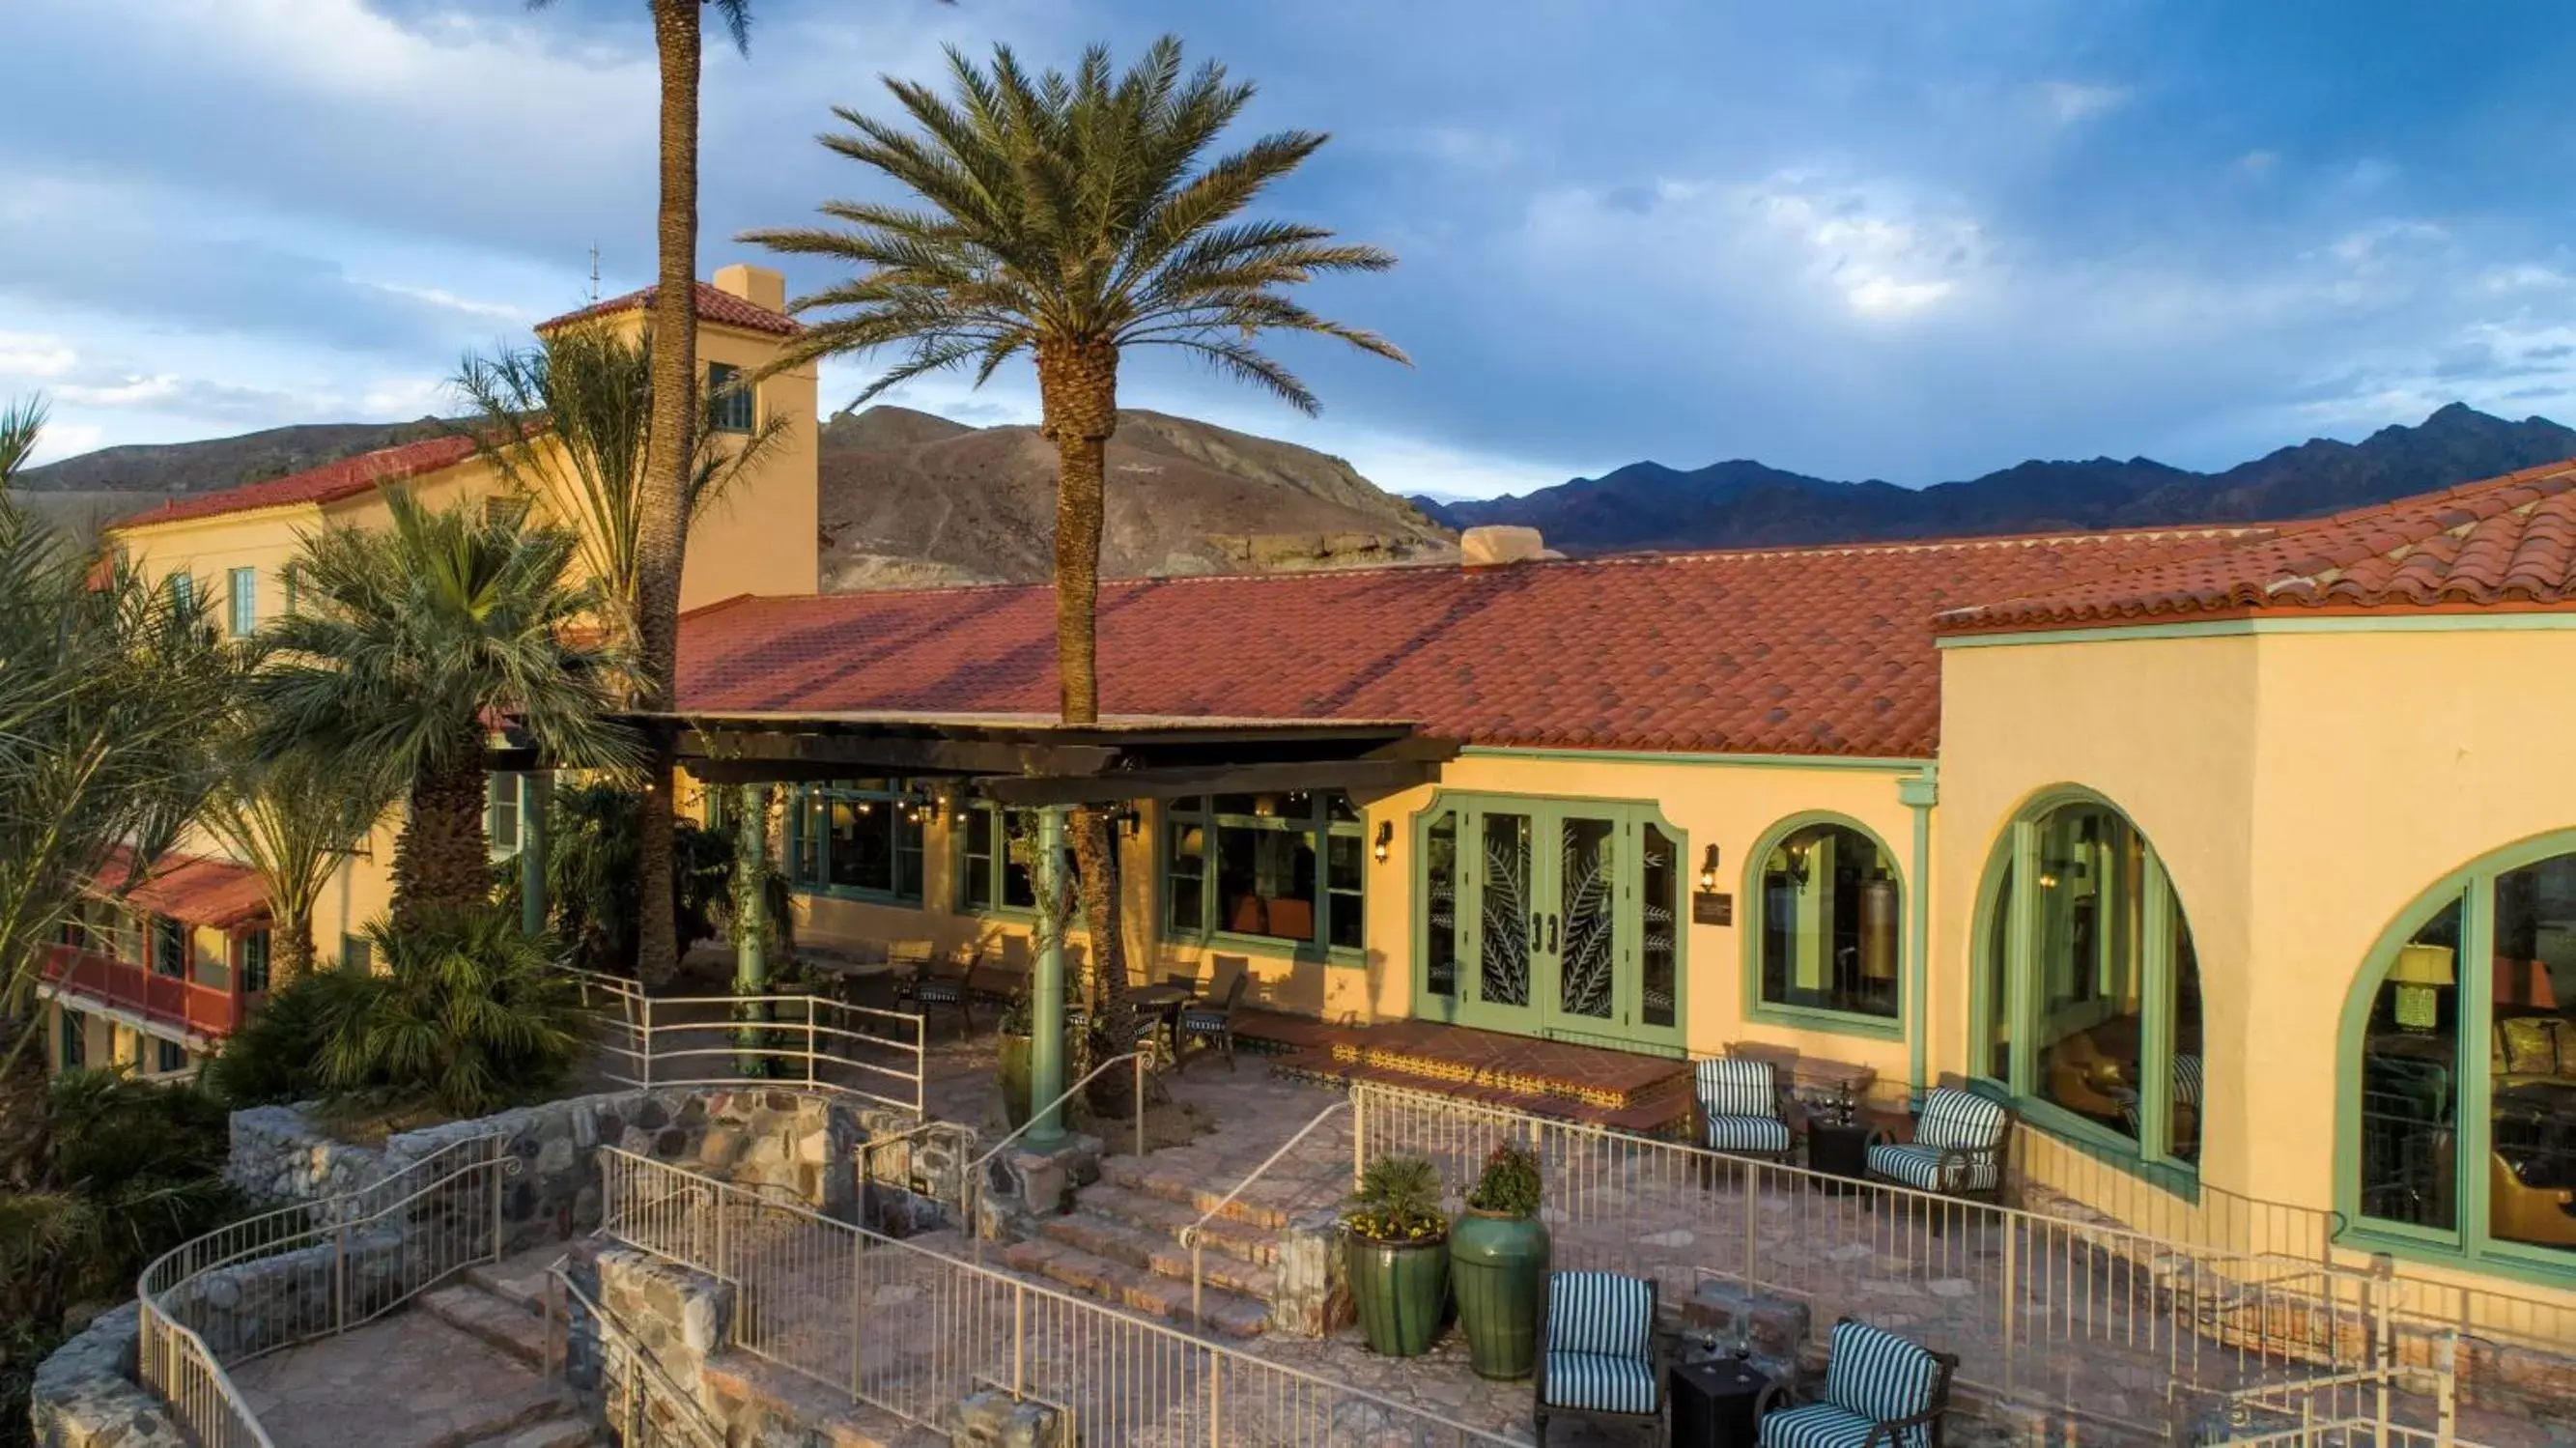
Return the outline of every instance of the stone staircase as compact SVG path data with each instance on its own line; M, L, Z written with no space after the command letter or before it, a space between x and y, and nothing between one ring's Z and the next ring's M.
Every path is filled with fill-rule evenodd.
M1231 1181L1211 1185L1168 1158L1182 1153L1160 1153L1146 1163L1123 1155L1102 1160L1100 1181L1078 1192L1073 1212L1039 1219L1036 1236L1004 1250L1006 1265L1123 1308L1240 1339L1265 1332L1279 1288L1281 1241L1292 1214L1286 1205L1255 1192L1227 1205L1202 1229L1204 1284L1198 1320L1192 1318L1192 1254L1180 1236L1204 1211L1218 1203Z
M558 1246L499 1262L469 1267L458 1280L420 1296L412 1306L541 1375L546 1371L546 1325L543 1319L545 1268L561 1250ZM465 1442L459 1448L577 1448L611 1442L604 1430L585 1414L569 1392L556 1386L542 1416L532 1408L527 1415Z

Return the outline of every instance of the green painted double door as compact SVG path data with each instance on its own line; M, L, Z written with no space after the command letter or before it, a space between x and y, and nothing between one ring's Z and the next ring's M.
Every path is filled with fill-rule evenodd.
M1417 1014L1464 1026L1678 1053L1683 1043L1683 966L1679 917L1684 842L1651 804L1493 795L1442 795L1418 821Z

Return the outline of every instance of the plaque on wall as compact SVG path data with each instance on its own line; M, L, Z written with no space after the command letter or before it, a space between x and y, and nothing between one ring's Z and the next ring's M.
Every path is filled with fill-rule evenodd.
M1731 893L1704 891L1695 891L1692 896L1692 919L1694 924L1729 926L1733 924L1733 898Z

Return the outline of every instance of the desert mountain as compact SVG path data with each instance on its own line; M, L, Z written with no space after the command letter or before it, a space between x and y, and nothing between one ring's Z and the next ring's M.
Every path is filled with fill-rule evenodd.
M2576 456L2576 431L2539 416L2509 422L2456 403L2435 411L2420 425L2386 427L2356 444L2316 438L2211 475L2142 458L2026 462L1970 480L1912 490L1877 481L1830 482L1739 459L1684 472L1646 461L1515 497L1444 503L1416 499L1428 515L1456 527L1503 522L1538 527L1550 545L1572 553L1772 545L2292 518L2337 511Z

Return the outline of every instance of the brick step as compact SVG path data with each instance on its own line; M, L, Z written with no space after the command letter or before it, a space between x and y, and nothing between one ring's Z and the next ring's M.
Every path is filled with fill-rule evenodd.
M1130 1191L1190 1207L1193 1216L1217 1208L1233 1185L1232 1181L1210 1187L1185 1164L1176 1160L1179 1151L1165 1151L1142 1161L1132 1157L1109 1157L1100 1162L1101 1179ZM1273 1201L1264 1200L1263 1184L1258 1182L1242 1197L1224 1204L1219 1215L1251 1226L1273 1230L1287 1226L1291 1213Z
M1312 1051L1285 1057L1276 1068L1281 1074L1334 1085L1365 1081L1417 1090L1431 1090L1444 1097L1572 1123L1663 1136L1685 1135L1693 1101L1688 1091L1659 1087L1633 1097L1626 1106L1599 1106L1557 1095L1535 1095L1500 1085L1447 1081L1426 1085L1429 1077L1417 1072L1338 1057L1330 1052Z
M1143 1230L1078 1208L1072 1215L1047 1218L1038 1226L1042 1235L1054 1241L1185 1283L1192 1279L1192 1253L1166 1234ZM1277 1268L1253 1263L1211 1250L1199 1254L1206 1285L1223 1288L1267 1303L1277 1294Z
M1046 1278L1101 1301L1190 1326L1192 1289L1188 1280L1178 1281L1053 1240L1035 1239L1012 1244L1002 1258L1014 1270ZM1209 1330L1235 1338L1254 1338L1266 1329L1269 1313L1267 1305L1211 1285L1203 1293L1200 1323Z
M542 1368L545 1356L545 1324L534 1311L468 1283L454 1283L421 1295L416 1301L418 1308L534 1370Z
M1188 1205L1102 1181L1082 1189L1077 1196L1078 1207L1146 1232L1158 1233L1178 1245L1182 1232L1199 1221L1200 1211ZM1280 1253L1277 1231L1224 1216L1209 1218L1200 1229L1202 1244L1210 1258L1220 1254L1263 1265L1275 1264Z

